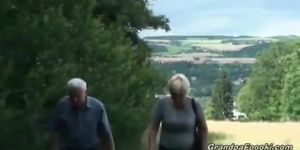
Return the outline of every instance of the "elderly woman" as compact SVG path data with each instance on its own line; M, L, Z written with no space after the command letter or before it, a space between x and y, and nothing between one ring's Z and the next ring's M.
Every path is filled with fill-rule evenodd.
M207 144L208 130L206 122L202 108L200 104L192 98L187 96L189 92L190 84L187 78L182 74L175 74L169 81L167 85L170 95L165 96L157 101L154 111L149 133L149 150L156 150L156 137L161 123L161 130L158 147L159 147L159 150L207 150Z

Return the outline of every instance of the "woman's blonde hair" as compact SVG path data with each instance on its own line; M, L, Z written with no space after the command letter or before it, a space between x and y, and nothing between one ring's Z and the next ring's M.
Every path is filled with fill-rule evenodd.
M168 91L169 89L170 94L178 94L182 92L183 89L187 94L188 94L190 90L190 83L186 76L183 74L175 74L175 76L174 74L168 82L167 85Z

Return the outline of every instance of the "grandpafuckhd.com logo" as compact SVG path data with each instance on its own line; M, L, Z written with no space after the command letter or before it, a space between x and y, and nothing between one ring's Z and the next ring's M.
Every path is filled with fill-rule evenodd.
M278 145L271 143L268 144L268 143L261 145L256 145L248 143L238 145L238 144L233 143L229 145L225 145L219 144L210 143L208 146L208 150L293 150L293 145Z

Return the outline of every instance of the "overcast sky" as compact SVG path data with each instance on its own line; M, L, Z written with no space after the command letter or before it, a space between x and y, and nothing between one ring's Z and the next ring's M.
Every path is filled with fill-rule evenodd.
M231 35L235 36L242 35L268 36L281 35L300 35L300 0L154 0L150 6L153 10L155 14L164 15L170 20L171 31L167 32L161 31L142 31L139 36L172 35Z

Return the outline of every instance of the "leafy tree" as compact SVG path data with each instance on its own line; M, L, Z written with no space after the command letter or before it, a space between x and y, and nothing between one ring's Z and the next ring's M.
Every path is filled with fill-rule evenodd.
M285 75L283 79L283 83L281 100L283 105L282 106L282 119L285 120L300 120L300 93L299 95L300 90L299 85L300 87L300 66L299 68L300 60L300 44L298 43L293 47L294 51L294 52L283 57L282 58L281 60L284 64L286 66L284 70Z
M200 103L204 111L204 112L206 119L213 119L213 106L212 102L211 97L200 97Z
M258 56L258 61L253 68L253 71L247 83L241 90L238 95L238 100L241 107L241 110L248 114L249 118L253 120L274 120L272 121L283 119L285 120L292 119L294 120L298 118L298 95L294 93L298 90L297 85L297 75L299 63L297 60L299 51L299 42L289 42L281 43L283 42L274 44L269 48L263 51L259 57Z
M268 43L262 43L260 44L255 44L255 45L243 48L241 50L237 51L226 51L222 52L223 56L221 57L241 57L250 58L255 57L265 49L269 47L272 44Z
M151 67L148 60L150 49L141 42L136 42L124 31L125 25L117 20L103 20L98 17L111 9L105 6L105 10L95 13L99 3L109 3L114 1L73 0L47 1L25 1L3 0L0 4L0 16L2 20L0 24L0 116L0 139L1 149L22 149L26 150L45 149L47 138L47 129L48 119L57 100L66 93L64 89L67 80L73 77L80 77L86 80L89 88L89 94L101 99L105 103L112 126L118 149L138 149L135 142L147 122L150 107L154 98L155 91L162 88L163 80L158 72ZM151 27L155 28L166 27L158 23L148 21L150 16L154 17L158 22L160 17L156 17L147 9L150 14L144 13L144 20L138 20L142 25L140 29ZM124 12L127 9L133 15L135 10L130 7L134 1L127 1L117 2ZM146 8L141 1L137 1L140 8ZM134 24L131 19L136 17L130 16L128 22Z

